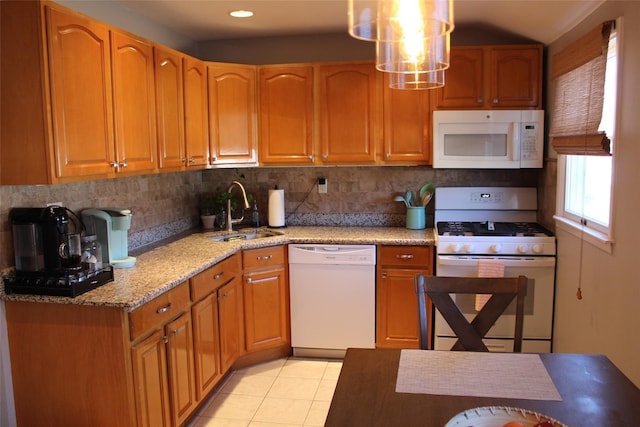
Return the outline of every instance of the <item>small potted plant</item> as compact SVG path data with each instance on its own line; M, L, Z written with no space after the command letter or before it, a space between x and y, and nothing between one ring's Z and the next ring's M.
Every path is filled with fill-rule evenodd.
M216 216L216 197L212 194L208 193L202 195L200 203L200 216L204 229L213 229Z

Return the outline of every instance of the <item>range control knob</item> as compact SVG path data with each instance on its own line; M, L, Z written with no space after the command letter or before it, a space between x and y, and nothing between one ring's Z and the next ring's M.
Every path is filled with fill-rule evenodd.
M501 244L498 243L490 245L489 250L492 253L497 253L501 252L502 249Z
M521 254L524 254L528 252L528 246L524 244L522 244L517 246L517 252Z
M542 253L543 251L543 245L539 244L536 244L532 245L532 252L538 254Z
M473 249L473 245L471 244L464 244L462 247L461 252L464 253L472 253Z
M460 244L453 243L449 245L448 249L450 253L458 253L460 250Z

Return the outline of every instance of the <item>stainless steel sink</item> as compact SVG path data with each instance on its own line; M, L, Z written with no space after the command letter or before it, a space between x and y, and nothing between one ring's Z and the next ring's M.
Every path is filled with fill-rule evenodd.
M209 236L209 238L215 241L222 242L226 242L240 240L250 240L266 238L271 237L281 236L283 234L278 232L265 230L249 230L245 231L240 231L231 233L219 234L214 234Z

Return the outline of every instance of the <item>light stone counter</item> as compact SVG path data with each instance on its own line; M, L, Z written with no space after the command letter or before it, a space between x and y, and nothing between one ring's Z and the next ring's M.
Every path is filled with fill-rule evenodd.
M3 287L0 291L0 298L5 300L122 307L126 311L131 311L240 250L292 243L355 244L416 245L434 245L434 229L414 230L397 227L317 227L295 226L279 230L283 235L253 240L240 240L228 242L217 242L208 238L213 234L218 235L222 232L204 232L196 233L138 255L136 264L133 268L115 270L114 281L74 298L62 297L13 294L6 295Z

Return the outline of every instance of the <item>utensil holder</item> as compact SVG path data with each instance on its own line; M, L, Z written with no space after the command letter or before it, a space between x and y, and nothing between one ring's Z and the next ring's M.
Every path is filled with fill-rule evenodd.
M426 226L426 210L424 206L420 206L418 207L407 207L406 222L406 228L411 229L424 229Z

